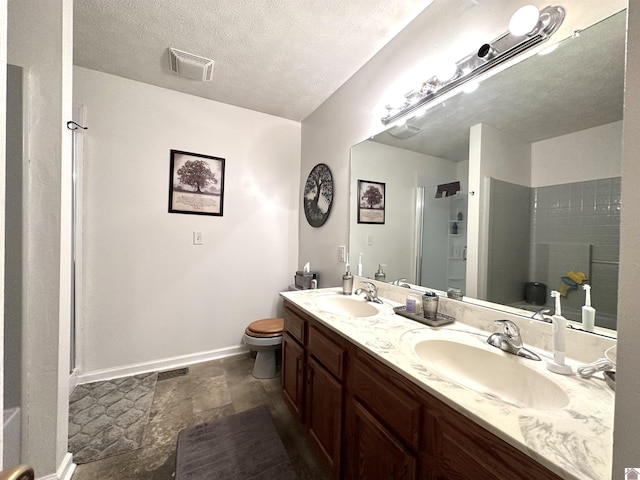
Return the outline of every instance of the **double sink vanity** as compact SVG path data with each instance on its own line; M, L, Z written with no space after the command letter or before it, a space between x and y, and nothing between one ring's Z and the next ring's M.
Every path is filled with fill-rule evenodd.
M436 329L395 314L393 308L404 303L408 289L376 282L382 304L368 302L358 295L344 296L340 288L283 292L285 325L282 370L283 398L335 479L365 479L605 479L610 477L611 467L614 393L599 373L591 377L553 374L544 367L551 354L551 325L441 296L439 310L457 321ZM567 330L567 355L573 367L602 358L604 350L616 344L614 339ZM487 344L487 337L501 329L496 319L509 319L519 326L525 346L543 360L538 361L510 354ZM356 278L354 285L365 279Z

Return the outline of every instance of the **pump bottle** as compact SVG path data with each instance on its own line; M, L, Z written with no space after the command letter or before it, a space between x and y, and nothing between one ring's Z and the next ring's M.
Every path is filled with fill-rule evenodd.
M377 272L375 273L374 277L376 281L379 281L384 282L386 278L386 275L384 271L383 272L383 267L386 267L386 264L379 264L379 268Z
M353 287L353 277L350 270L349 258L349 254L347 252L346 257L346 269L345 273L342 278L342 286L344 295L351 295Z

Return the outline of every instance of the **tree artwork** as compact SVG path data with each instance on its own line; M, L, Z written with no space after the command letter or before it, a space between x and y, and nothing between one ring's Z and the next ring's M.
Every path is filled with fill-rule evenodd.
M358 223L375 224L385 224L385 183L365 180L358 180Z
M380 190L376 187L371 185L367 189L362 196L362 200L368 205L368 208L373 208L381 203L383 199L383 196Z
M223 216L224 198L225 168L225 159L207 155L171 149L169 180L169 213L176 213L219 216Z
M306 218L309 224L314 227L319 227L323 225L328 217L331 208L333 196L333 184L332 175L327 165L323 164L318 164L313 168L308 177L305 185L303 203Z
M210 169L206 162L202 160L188 160L176 171L179 178L179 182L182 184L188 185L193 188L199 193L203 193L203 190L210 184L217 184L218 180L215 178L215 174Z

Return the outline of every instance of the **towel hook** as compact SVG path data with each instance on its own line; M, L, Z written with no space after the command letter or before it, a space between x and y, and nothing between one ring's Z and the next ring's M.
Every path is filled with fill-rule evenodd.
M68 129L74 131L80 129L86 130L88 127L83 126L79 124L74 121L68 121L67 124L66 123Z

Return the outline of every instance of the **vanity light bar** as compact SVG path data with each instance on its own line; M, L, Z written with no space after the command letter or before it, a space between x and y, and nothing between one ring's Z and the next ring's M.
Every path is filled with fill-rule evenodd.
M456 72L450 79L441 80L434 76L423 82L420 88L404 94L404 105L400 106L386 105L386 116L380 118L384 126L398 121L401 117L425 107L425 105L467 82L476 78L491 69L511 59L523 52L547 40L561 25L565 16L565 10L559 6L547 6L539 12L539 18L533 29L524 35L515 35L508 31L487 44L483 44L477 51L472 53L455 63Z

